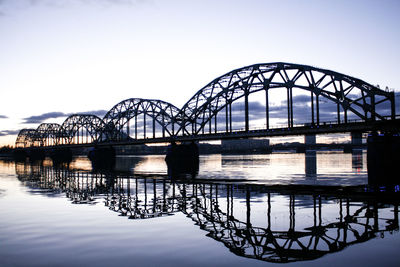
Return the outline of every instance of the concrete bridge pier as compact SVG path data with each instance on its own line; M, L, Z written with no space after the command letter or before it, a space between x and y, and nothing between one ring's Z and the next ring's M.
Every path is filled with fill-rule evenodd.
M91 160L92 164L92 168L95 170L111 170L115 167L116 155L114 147L110 146L103 147L99 147L95 146L96 147L91 148L89 152L88 153L88 158Z
M14 149L13 153L13 157L15 161L26 161L26 160L28 156L26 149L22 148L18 148Z
M72 152L70 148L54 148L49 151L49 154L50 158L54 161L52 162L56 164L63 163L68 163L72 161Z
M316 135L314 134L306 134L304 137L305 148L306 152L309 151L315 151L316 139Z
M30 161L43 160L44 160L46 156L45 151L43 148L39 147L32 147L27 150L27 154L29 158Z
M198 174L199 166L199 151L197 143L192 142L188 144L179 144L179 145L174 142L173 141L169 147L168 146L167 153L165 159L168 169L168 176L171 178L176 178L183 175L189 174L193 179Z
M13 154L14 160L19 161L26 161L28 158L30 161L43 160L44 160L46 156L45 149L40 147L30 147L26 148L16 148L13 152Z
M316 135L314 134L307 134L304 136L304 140L305 146L304 145L305 159L305 172L306 178L315 178L317 173L317 157L315 149L316 141Z
M351 132L351 143L347 145L345 145L344 149L344 153L355 153L359 152L362 148L362 132Z
M367 140L368 146L367 157L368 179L369 185L376 188L385 187L387 190L392 191L400 184L399 172L400 160L400 136L397 134L385 133L387 134L379 134L376 133L369 135Z
M304 153L308 151L315 151L316 139L316 135L314 134L307 134L305 135L304 136L304 145L302 146L298 146L296 149L296 153Z

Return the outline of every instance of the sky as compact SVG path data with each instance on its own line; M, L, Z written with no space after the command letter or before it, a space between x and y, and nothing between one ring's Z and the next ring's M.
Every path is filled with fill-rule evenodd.
M286 62L308 65L335 71L359 78L371 84L400 91L400 76L398 71L400 34L400 1L379 0L291 1L223 0L219 1L137 0L0 0L0 145L13 145L20 128L36 128L42 122L62 123L68 115L75 113L89 113L101 116L116 104L128 98L160 99L181 107L199 90L214 79L234 69L257 63Z

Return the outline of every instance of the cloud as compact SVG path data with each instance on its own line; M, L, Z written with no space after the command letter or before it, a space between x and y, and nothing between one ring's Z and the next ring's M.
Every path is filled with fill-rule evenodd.
M77 114L88 114L95 115L101 118L103 118L108 111L106 110L92 110L94 111L80 112Z
M250 101L249 104L249 120L253 120L258 119L265 118L265 106L259 102L254 101ZM237 102L232 104L232 121L233 123L240 122L244 122L244 118L245 114L244 109L244 103L242 102L237 103ZM221 118L220 114L218 117L218 122L225 122L225 118ZM225 112L225 109L221 110Z
M21 131L19 130L4 130L0 131L0 136L16 135Z
M311 102L311 97L308 95L295 95L297 96L293 96L293 104L296 105L303 105L307 103Z
M41 123L46 120L48 119L69 116L69 114L66 114L62 112L50 112L39 115L27 117L28 118L23 118L24 122L22 123L26 124Z
M105 110L94 110L90 111L81 112L73 113L53 112L42 113L44 114L32 116L24 118L23 119L23 124L38 124L43 122L48 119L53 119L63 117L67 117L74 114L84 114L95 115L101 118L105 117L103 116L109 111ZM2 118L2 115L0 115L0 118Z
M293 106L294 124L311 123L311 97L308 95L302 94L300 95L293 96ZM325 98L320 98L319 113L320 122L328 122L337 120L337 104ZM288 117L286 100L282 100L280 104L276 105L269 105L269 114L270 120L273 119L278 120L283 122L287 122ZM266 115L265 112L265 104L256 101L252 102L249 102L249 121L258 120L265 120ZM236 125L243 124L245 115L243 101L232 103L232 123ZM384 105L379 105L376 107L376 111L381 114L390 115L390 107L389 103ZM225 124L225 109L223 108L218 115L218 124ZM395 94L397 115L400 113L400 93L396 92ZM348 120L358 119L360 118L349 110L348 115ZM355 108L362 114L364 113L360 108ZM351 98L358 98L354 95L347 95ZM341 113L341 121L345 116ZM316 111L314 114L314 118L316 121Z
M4 115L0 115L0 119L7 119L8 117Z
M306 95L297 95L293 97L294 119L294 124L311 123L311 109L310 96ZM98 116L99 118L103 118L108 111L101 109L82 112L72 113L54 112L50 112L35 116L31 116L23 119L25 124L40 123L48 119L54 118L65 117L75 114L89 114ZM327 99L320 98L320 108L319 113L321 122L335 121L337 118L337 108L336 104ZM269 112L270 119L280 120L283 122L287 122L287 104L285 99L278 105L271 105L269 108ZM249 121L261 120L265 120L265 104L255 101L249 101ZM232 121L233 125L239 125L244 124L244 105L243 101L232 103ZM218 122L219 126L225 124L225 107L218 113ZM389 104L384 106L377 106L377 112L390 114L390 108ZM400 110L400 92L395 92L396 104L396 108L398 114ZM355 115L350 112L348 114L348 119L359 119ZM0 119L9 118L4 115L0 115ZM138 122L142 124L142 119L140 116ZM340 119L344 119L342 114ZM316 121L316 112L314 115Z

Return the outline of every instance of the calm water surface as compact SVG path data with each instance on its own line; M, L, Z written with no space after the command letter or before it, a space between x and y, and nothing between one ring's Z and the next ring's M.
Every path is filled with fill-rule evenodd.
M200 157L199 173L194 179L189 176L171 180L167 175L167 167L162 156L118 157L115 171L93 172L89 161L85 158L77 158L68 166L53 167L50 160L33 163L18 163L0 160L0 266L66 266L77 265L100 266L263 266L283 263L308 266L358 265L367 266L399 266L400 241L398 213L398 199L378 200L364 192L368 180L365 154L322 153L312 154L277 154L267 155L209 155ZM345 185L348 189L337 188Z

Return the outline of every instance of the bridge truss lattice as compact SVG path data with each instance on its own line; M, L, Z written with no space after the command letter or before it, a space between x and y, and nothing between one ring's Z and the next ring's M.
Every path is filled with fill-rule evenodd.
M36 129L22 129L16 140L16 147L46 146L127 141L143 139L150 141L158 138L173 139L179 136L195 136L216 133L248 132L255 128L267 131L273 128L293 128L297 125L308 125L312 127L322 125L333 120L335 124L345 125L353 121L366 122L395 120L395 106L394 93L386 91L356 78L336 72L305 65L277 62L278 63L257 64L237 69L218 77L201 89L180 109L172 104L161 100L134 98L124 100L117 104L102 118L89 114L75 114L70 116L60 125L53 123L43 123Z

